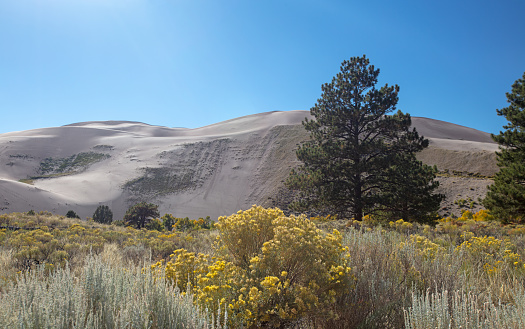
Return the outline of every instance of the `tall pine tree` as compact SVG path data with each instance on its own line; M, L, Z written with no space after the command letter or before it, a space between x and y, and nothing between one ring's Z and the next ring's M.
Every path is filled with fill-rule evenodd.
M364 216L384 207L406 191L395 191L391 188L392 180L397 177L392 170L394 164L405 169L407 164L418 167L420 165L409 156L429 145L427 140L419 136L416 130L410 128L411 123L410 116L399 111L393 115L386 115L395 111L398 98L399 87L385 85L379 89L375 88L379 73L365 56L352 58L342 63L340 72L331 81L322 86L322 95L310 112L315 119L305 119L303 125L310 134L311 140L298 147L297 156L303 165L292 171L286 183L289 188L298 192L291 208L299 211L314 210L338 214L343 217L361 220ZM430 180L434 176L427 175L422 179L416 179L404 182L403 187L412 188L416 185L433 186ZM434 188L429 188L423 193L429 193Z
M500 146L500 151L496 152L500 171L495 175L494 184L489 186L489 190L483 204L488 209L497 217L504 222L512 221L521 222L525 222L525 104L525 72L521 79L516 80L513 85L510 93L506 93L507 99L510 104L508 107L497 110L497 114L506 118L508 124L502 127L506 130L501 132L497 135L492 135L492 137Z

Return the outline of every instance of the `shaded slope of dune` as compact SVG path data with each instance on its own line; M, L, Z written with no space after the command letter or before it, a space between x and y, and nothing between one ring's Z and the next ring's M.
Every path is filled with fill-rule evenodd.
M121 218L129 205L140 200L158 203L162 213L171 213L176 216L191 217L227 215L256 203L268 205L272 204L291 168L298 164L294 152L297 145L309 137L300 123L309 114L309 111L265 112L194 129L159 127L136 122L118 121L77 123L66 126L0 134L0 191L2 212L44 210L65 214L71 208L83 217L91 216L99 204L109 205L117 218ZM498 148L490 139L490 135L473 129L427 118L413 118L413 123L419 132L431 140L431 147L419 155L421 160L429 164L436 164L440 170L451 170L480 173L487 176L495 172L494 150Z

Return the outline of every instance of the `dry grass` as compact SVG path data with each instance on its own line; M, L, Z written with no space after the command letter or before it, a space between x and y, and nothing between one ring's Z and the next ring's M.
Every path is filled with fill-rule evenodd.
M338 315L337 319L304 318L289 324L290 328L404 328L483 328L523 328L525 309L525 227L520 225L508 226L466 218L444 220L434 227L403 223L379 226L377 222L355 223L355 227L346 227L347 221L330 221L319 224L327 231L337 228L343 232L343 244L348 247L351 256L349 265L356 279L337 300L332 309ZM154 286L165 281L152 279L139 270L146 264L153 263L179 248L211 254L218 232L205 230L171 235L167 232L136 230L63 218L44 213L31 216L24 214L0 215L0 225L9 225L26 228L21 230L3 230L0 234L0 293L0 327L19 327L12 314L19 314L24 320L25 328L39 327L35 321L45 321L52 327L127 328L120 319L148 328L160 328L159 313L177 309L175 300L182 297L168 286ZM67 263L49 265L53 249L47 251L47 258L35 258L29 267L20 266L20 252L30 245L22 242L32 234L44 240L43 246L52 243L55 248L68 251ZM195 323L209 327L212 320L200 317L190 298L185 300L187 310ZM92 299L108 301L113 300L108 308L92 313L87 305L94 306ZM82 317L68 311L81 309ZM49 230L38 232L35 228L44 226ZM114 289L127 286L126 293ZM45 305L57 305L51 309ZM62 319L59 323L51 319Z

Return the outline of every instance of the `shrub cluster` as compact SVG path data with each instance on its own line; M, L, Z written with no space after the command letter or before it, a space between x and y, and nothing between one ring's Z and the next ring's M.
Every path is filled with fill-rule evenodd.
M119 227L112 225L107 225L56 216L46 213L42 213L33 215L14 213L10 214L0 215L0 226L6 227L0 230L0 255L5 254L8 259L0 274L0 286L13 277L14 273L30 269L38 265L45 265L50 270L59 267L64 267L67 261L73 267L82 266L85 257L91 254L100 254L104 249L106 245L115 245L119 250L125 262L131 261L136 263L150 257L154 260L165 258L175 249L183 247L192 248L198 247L191 236L177 232L162 232L151 230L139 230L129 227ZM202 244L208 243L205 236Z
M503 225L485 210L474 213L466 210L460 218L443 218L434 226L410 223L400 220L386 224L369 217L360 222L332 220L327 217L315 219L319 226L303 216L286 216L278 209L253 208L219 220L216 230L197 230L186 233L139 230L70 219L43 213L0 215L0 274L2 295L23 301L20 278L37 273L30 284L43 288L36 303L21 302L9 312L19 314L28 321L44 319L36 310L52 310L45 306L57 303L52 309L60 310L61 300L45 294L56 294L55 284L49 281L57 273L71 272L75 277L65 288L78 291L83 269L93 253L115 268L133 272L137 262L162 260L151 266L153 270L143 274L151 275L159 282L182 291L200 308L209 310L208 327L217 328L215 321L230 327L351 328L521 328L525 322L525 225ZM141 318L152 325L160 312L167 312L162 303L169 301L169 296L159 297L146 306L150 316ZM138 305L135 300L123 298L119 309L130 310ZM107 285L93 297L111 300L104 291L114 289ZM140 280L133 283L140 287Z
M198 329L214 328L210 317L193 305L192 295L182 296L179 291L162 280L156 280L149 272L141 272L139 267L115 268L106 263L99 257L89 257L77 276L67 268L54 271L47 275L44 267L40 266L28 273L18 275L15 282L10 283L0 299L0 328L51 328L64 329L75 328L96 329L119 328L193 328Z
M280 326L292 323L302 318L337 317L333 310L337 297L352 287L354 279L348 266L348 250L342 244L342 235L337 231L327 234L316 228L315 224L304 216L285 216L281 210L254 206L250 209L227 217L221 217L217 225L219 232L215 255L196 254L181 250L175 251L165 268L166 278L176 283L180 289L187 287L196 294L198 304L211 310L221 319L227 313L231 325L242 323L245 326ZM163 263L157 263L153 268L159 267Z

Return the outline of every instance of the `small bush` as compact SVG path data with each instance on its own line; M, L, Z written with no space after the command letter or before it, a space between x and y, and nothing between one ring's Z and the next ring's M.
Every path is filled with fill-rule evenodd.
M164 225L163 224L159 219L155 218L151 220L146 224L145 228L149 230L155 230L161 232L165 229Z
M155 218L160 216L158 209L158 205L153 204L151 203L141 202L134 205L128 209L124 217L124 219L128 225L132 225L139 229L144 228L147 223L152 219L150 218Z
M175 224L176 220L176 218L171 214L166 214L161 217L163 225L167 231L172 231L173 229L173 225Z
M405 312L405 328L409 329L426 328L434 328L438 329L453 328L471 329L486 328L525 328L525 294L523 287L519 287L511 293L516 304L495 304L490 300L475 295L471 293L466 293L459 291L449 294L447 290L436 293L431 293L428 291L424 294L412 292L412 305Z
M72 210L70 210L66 213L66 217L69 218L75 218L80 219L80 217Z
M211 328L209 317L192 303L192 295L182 296L179 291L162 280L156 280L149 272L141 272L140 268L113 268L104 263L98 258L89 258L82 270L80 276L76 277L68 268L53 271L48 275L45 267L41 266L30 272L18 276L16 282L8 285L0 300L0 328L84 328L88 329L121 328Z

